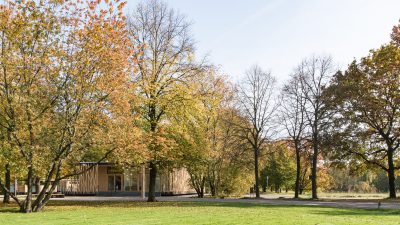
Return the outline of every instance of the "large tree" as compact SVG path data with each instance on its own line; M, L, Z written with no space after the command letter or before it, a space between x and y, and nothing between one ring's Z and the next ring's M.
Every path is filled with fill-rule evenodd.
M329 123L330 113L327 106L326 101L324 101L324 91L329 85L331 78L335 73L331 57L323 56L314 56L304 60L298 67L298 71L300 75L300 83L302 91L302 95L305 99L306 103L305 108L305 115L307 124L309 127L309 135L312 142L313 153L312 156L312 171L311 175L312 185L312 199L318 199L317 190L318 161L321 153L322 145L321 146L323 132Z
M267 140L273 132L273 119L278 105L274 98L274 94L276 81L270 72L265 72L258 66L254 66L246 72L246 76L239 86L238 89L238 106L242 116L249 122L238 124L242 131L244 140L247 140L253 151L254 177L256 198L260 198L259 185L259 160L261 151Z
M338 126L336 130L340 135L341 139L346 140L341 149L342 156L354 156L358 159L370 164L378 167L387 173L390 198L396 198L396 191L395 178L396 170L400 169L399 159L400 137L400 48L394 33L392 42L383 46L378 49L370 51L370 55L361 59L359 62L355 61L349 65L348 69L343 73L337 73L334 78L334 82L329 91L330 95L330 101L334 103L338 113L336 116Z
M5 159L18 164L27 186L27 196L22 200L18 198L0 181L0 187L9 194L20 207L21 212L41 211L61 180L83 171L74 170L74 165L91 149L104 149L104 158L111 152L127 142L119 140L120 136L114 133L114 128L120 128L126 124L124 109L128 108L124 92L127 88L127 67L132 50L127 37L122 10L124 4L117 1L92 1L88 2L78 1L45 1L27 0L23 1L8 1L0 7L0 71L0 124L3 134L2 149L13 152L13 156ZM34 200L32 193L34 181L39 175L44 182L44 187Z
M138 108L143 120L143 127L148 137L148 144L150 176L148 201L155 201L156 185L156 179L159 168L164 164L173 160L172 154L170 150L173 150L173 142L166 133L169 128L174 122L174 117L178 114L186 111L186 103L193 97L191 87L192 82L195 76L201 71L194 61L194 42L189 31L190 24L186 20L186 18L172 9L168 8L167 4L159 0L143 1L131 15L129 19L129 28L131 42L142 50L133 54L133 61L135 65L135 77L137 74L137 91L141 99L141 104Z

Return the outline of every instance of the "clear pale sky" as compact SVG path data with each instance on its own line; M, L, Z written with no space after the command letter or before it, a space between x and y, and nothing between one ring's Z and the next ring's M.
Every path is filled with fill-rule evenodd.
M258 64L265 69L270 71L281 82L285 80L297 64L305 57L315 54L330 54L338 66L343 68L355 58L367 55L369 50L389 41L391 29L400 20L400 0L246 0L167 0L168 5L186 16L193 24L191 29L197 43L198 55L207 55L210 62L221 66L223 72L229 75L236 82L251 65ZM139 0L128 0L127 11L133 9Z

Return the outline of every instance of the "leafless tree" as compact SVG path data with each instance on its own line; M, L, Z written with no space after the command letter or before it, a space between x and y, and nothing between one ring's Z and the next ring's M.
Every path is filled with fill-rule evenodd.
M281 121L290 139L290 141L293 145L296 153L296 171L295 194L295 198L298 198L299 196L301 173L301 160L302 144L305 140L306 118L306 113L305 109L306 105L306 99L304 98L300 80L301 78L299 71L301 71L301 67L298 67L292 75L290 79L287 84L283 86L281 97L281 109L279 115Z
M270 72L263 71L259 66L255 65L246 72L246 77L239 86L238 91L238 105L243 117L248 121L248 124L241 124L240 127L242 130L245 138L251 146L254 154L254 166L255 186L256 198L260 198L259 187L259 158L261 150L267 139L273 132L273 118L277 106L274 95L276 81Z
M300 82L303 95L306 101L305 114L307 123L310 128L310 138L312 142L313 153L312 158L312 173L311 177L312 183L312 199L318 199L317 190L317 176L318 158L320 154L321 146L321 133L326 127L328 123L326 122L329 116L329 111L323 99L323 93L329 84L331 78L334 74L334 69L332 59L330 56L314 56L304 60L299 66L298 70L300 77Z

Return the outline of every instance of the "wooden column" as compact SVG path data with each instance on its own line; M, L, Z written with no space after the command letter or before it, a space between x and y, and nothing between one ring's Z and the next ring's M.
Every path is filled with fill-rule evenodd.
M14 196L17 196L18 190L18 183L17 178L18 177L14 176Z
M141 194L143 201L145 198L145 185L146 187L145 178L146 174L145 173L145 164L142 164L142 185Z

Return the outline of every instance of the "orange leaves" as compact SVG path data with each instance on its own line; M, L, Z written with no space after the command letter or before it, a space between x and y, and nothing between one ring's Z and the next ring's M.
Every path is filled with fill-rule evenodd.
M123 2L119 4L117 8L119 12L122 12L123 9L127 3L128 2Z
M119 11L123 6L116 8L110 5L122 4L118 1L87 1L65 1L45 0L41 1L28 0L0 5L0 24L1 40L6 46L1 53L0 63L6 72L0 79L0 83L5 85L8 89L0 89L0 109L1 125L6 126L11 125L12 137L7 146L19 146L18 157L32 162L36 171L46 171L53 159L68 161L80 160L87 151L107 151L111 149L129 149L139 157L141 143L140 132L135 124L137 117L131 115L131 103L137 101L129 90L133 89L130 78L131 73L129 57L135 49L130 43L126 32L125 23Z

